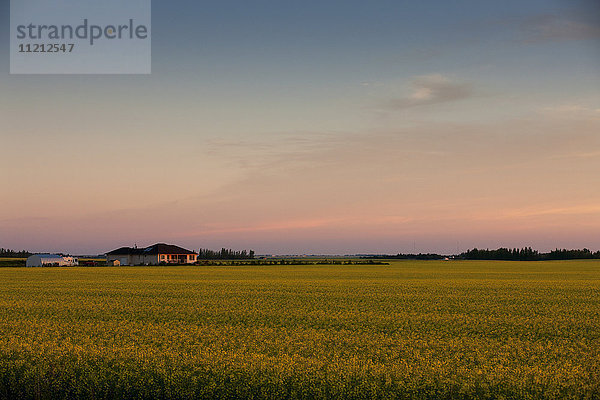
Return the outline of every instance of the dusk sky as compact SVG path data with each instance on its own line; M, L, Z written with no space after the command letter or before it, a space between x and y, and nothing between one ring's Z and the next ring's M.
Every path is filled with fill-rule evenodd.
M600 249L600 7L598 0L462 1L152 1L152 75L9 75L9 1L0 0L0 133L3 152L0 158L0 248L97 254L128 245L146 246L161 241L193 249L226 247L255 250L258 254L335 254L421 252L453 253L471 248L530 247L545 251L559 247Z

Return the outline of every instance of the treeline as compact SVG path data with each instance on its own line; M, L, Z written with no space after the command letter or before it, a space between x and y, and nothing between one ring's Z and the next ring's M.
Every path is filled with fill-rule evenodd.
M371 255L360 258L365 258L388 259L395 259L418 260L438 260L443 259L446 257L441 255L432 253L428 253L424 254L423 253L415 254L405 254L399 253L395 255Z
M26 258L33 254L29 252L24 250L19 251L9 250L11 249L0 248L0 258Z
M220 251L216 251L208 249L200 249L198 252L198 260L229 260L250 259L254 259L255 253L253 250L248 250L236 251L229 249L222 248Z
M581 250L575 250L557 249L547 254L548 258L547 259L557 260L574 259L600 259L600 251L592 252L588 249L583 248L585 249Z
M377 260L355 260L333 259L311 259L307 260L305 259L301 260L295 259L256 259L252 260L243 260L239 261L225 260L220 261L218 260L203 260L199 261L199 265L216 266L253 266L290 265L389 265L389 263Z
M459 258L470 260L495 260L518 261L531 261L554 260L585 259L600 259L600 251L593 252L588 249L578 250L557 249L547 253L541 253L529 247L520 249L514 248L513 249L501 248L494 250L482 250L475 248L461 254Z

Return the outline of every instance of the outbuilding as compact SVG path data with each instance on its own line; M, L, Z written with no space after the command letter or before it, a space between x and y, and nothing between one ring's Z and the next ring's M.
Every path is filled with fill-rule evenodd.
M78 260L73 257L64 257L60 255L54 254L36 254L27 258L26 263L26 267L33 267L56 266L73 266L78 265Z

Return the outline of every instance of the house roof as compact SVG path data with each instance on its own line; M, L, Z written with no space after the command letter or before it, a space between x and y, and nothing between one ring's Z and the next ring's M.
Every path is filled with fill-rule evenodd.
M140 248L122 247L112 251L105 254L110 255L147 255L170 254L176 255L189 254L198 254L194 252L175 245L166 244L162 243L158 243L144 248Z
M143 249L144 254L198 254L194 252L175 245L171 245L162 243L158 243Z

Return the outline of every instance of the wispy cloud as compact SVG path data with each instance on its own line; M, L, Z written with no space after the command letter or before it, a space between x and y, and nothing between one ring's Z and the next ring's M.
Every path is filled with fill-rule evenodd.
M600 158L600 151L595 151L587 152L583 151L585 152L581 152L571 153L552 157L554 158L559 159L571 158L576 159L583 159Z
M581 205L562 207L543 207L539 206L522 209L510 210L501 215L497 218L515 218L530 217L558 215L587 215L600 213L600 206L596 204L585 204Z
M551 106L543 108L539 111L545 115L550 115L556 118L566 118L591 121L600 119L600 108L591 107L578 104L560 104L562 105Z
M600 38L600 25L578 18L552 14L533 16L525 20L520 23L520 28L522 41L529 43L552 41L581 40Z
M395 109L404 109L413 107L429 105L454 101L465 99L472 95L472 88L470 84L452 81L451 79L440 74L431 74L427 75L415 76L411 81L412 90L411 94L403 98L393 99L388 102L389 107Z

